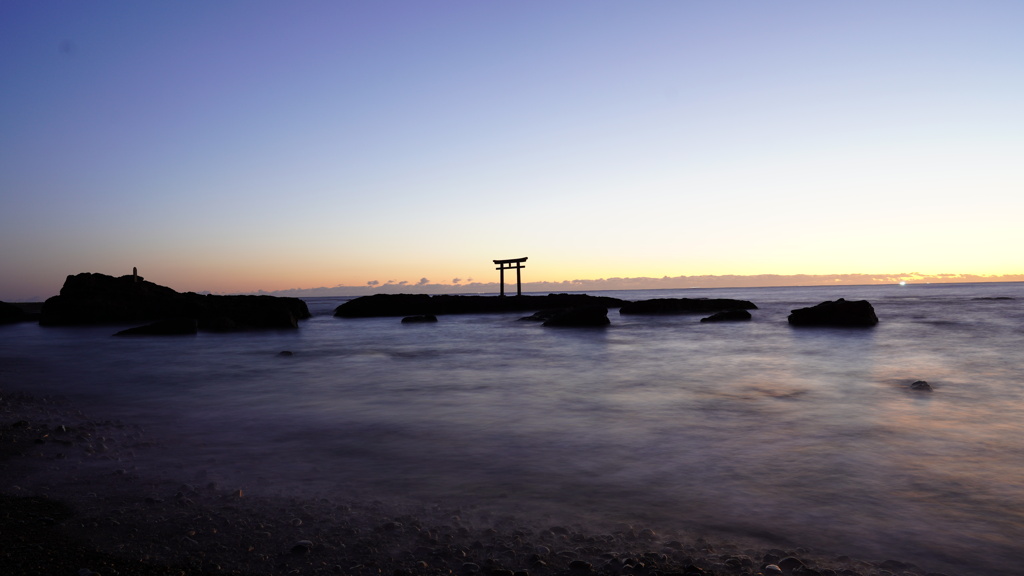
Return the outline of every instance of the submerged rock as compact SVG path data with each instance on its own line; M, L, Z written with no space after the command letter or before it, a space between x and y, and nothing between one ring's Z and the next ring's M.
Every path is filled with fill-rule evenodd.
M746 310L730 310L716 313L711 316L703 318L699 321L704 322L740 321L748 321L752 319L752 315Z
M928 391L929 392L933 390L931 386L926 381L921 380L913 382L909 387L913 390L924 391Z
M835 301L827 301L811 307L792 310L788 318L789 324L795 326L872 327L878 323L878 319L871 304L867 300L849 301L841 298Z

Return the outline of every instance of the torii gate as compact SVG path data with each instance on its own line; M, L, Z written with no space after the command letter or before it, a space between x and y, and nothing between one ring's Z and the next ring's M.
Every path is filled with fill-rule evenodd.
M521 263L526 261L527 257L522 258L492 261L500 266L495 269L500 270L500 296L505 296L504 289L505 285L504 276L504 271L507 269L515 269L517 273L516 281L517 283L517 296L521 296L521 275L520 270L526 266Z

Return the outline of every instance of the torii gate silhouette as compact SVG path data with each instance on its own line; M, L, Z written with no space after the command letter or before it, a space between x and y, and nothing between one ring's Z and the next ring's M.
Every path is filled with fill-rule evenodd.
M526 266L521 263L526 261L527 257L503 260L493 260L494 263L500 265L496 269L500 271L500 296L504 296L505 281L504 280L504 271L507 269L515 269L517 274L516 278L517 290L517 296L521 296L521 274L520 270Z

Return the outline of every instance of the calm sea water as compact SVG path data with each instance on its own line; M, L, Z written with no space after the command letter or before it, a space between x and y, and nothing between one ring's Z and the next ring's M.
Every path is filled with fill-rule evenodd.
M700 324L699 315L664 317L622 316L612 309L608 329L555 329L516 320L524 314L443 316L437 324L402 325L397 318L339 319L330 314L341 298L308 299L314 316L297 331L162 338L111 338L116 328L44 328L29 324L0 327L0 384L5 389L65 395L89 412L140 424L165 441L159 454L139 454L139 467L194 479L212 479L256 493L292 493L468 504L582 522L628 521L668 527L694 527L775 538L877 559L900 558L953 573L1024 572L1024 313L1024 283L607 292L634 301L654 297L733 297L758 304L752 322ZM871 300L881 321L874 329L793 329L785 322L789 310L840 297ZM930 382L932 393L909 390L916 379Z

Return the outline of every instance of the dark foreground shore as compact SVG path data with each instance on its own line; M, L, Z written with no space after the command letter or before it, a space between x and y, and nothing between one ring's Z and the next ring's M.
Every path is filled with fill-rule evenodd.
M0 392L0 564L3 574L97 575L288 574L542 576L630 575L634 576L787 575L857 576L924 575L928 572L897 560L865 561L779 543L743 542L715 535L663 533L643 525L592 526L563 521L524 520L454 503L426 505L354 501L339 493L327 498L251 495L231 486L184 484L162 472L140 470L133 464L136 451L159 450L161 444L135 425L96 419L57 399Z

